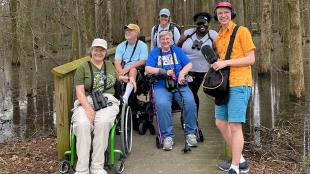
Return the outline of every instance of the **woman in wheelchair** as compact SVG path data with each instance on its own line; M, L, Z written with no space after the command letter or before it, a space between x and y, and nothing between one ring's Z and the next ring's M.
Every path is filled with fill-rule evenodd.
M90 51L91 60L81 65L76 71L74 78L74 84L75 86L77 99L74 103L74 107L72 119L73 131L77 138L76 145L76 151L78 158L75 170L76 170L76 174L89 174L89 170L91 174L104 174L108 173L103 168L105 160L104 155L108 145L109 132L119 111L120 102L113 96L114 92L114 85L118 77L117 73L111 61L104 61L107 50L107 43L104 39L96 38L92 43ZM91 160L90 162L90 151L92 147Z
M163 138L163 150L171 150L174 143L174 138L172 118L172 101L174 98L183 110L185 128L186 142L188 146L197 146L196 134L197 124L196 106L193 95L186 82L185 75L192 69L192 65L187 57L181 49L172 44L172 32L164 30L159 33L159 39L161 44L161 48L154 48L151 52L147 60L145 69L148 74L156 75L159 80L153 84L156 114L158 119L157 121L160 128L160 133Z

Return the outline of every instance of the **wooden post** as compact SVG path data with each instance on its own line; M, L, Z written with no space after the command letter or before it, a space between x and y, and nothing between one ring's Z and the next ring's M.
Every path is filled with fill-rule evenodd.
M73 98L72 77L72 72L71 74L64 77L60 77L54 76L55 97L56 101L56 110L57 116L56 114L57 135L57 149L58 155L57 155L59 160L63 159L64 155L64 152L69 149L69 144L70 130L69 132L71 117L71 109L73 105Z

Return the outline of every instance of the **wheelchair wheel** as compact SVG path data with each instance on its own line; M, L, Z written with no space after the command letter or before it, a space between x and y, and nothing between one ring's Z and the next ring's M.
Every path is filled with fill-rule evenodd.
M154 125L150 123L149 126L149 130L151 135L155 135L156 134Z
M197 140L199 142L203 142L204 141L204 137L202 132L200 128L198 128L198 133L199 137L198 135Z
M120 159L122 160L119 160L115 166L115 171L117 174L121 174L124 170L124 160Z
M144 135L146 133L147 129L147 125L146 121L143 121L139 123L139 133L140 135Z
M131 151L132 145L132 131L133 127L132 118L132 113L130 107L126 104L124 104L122 109L121 122L121 129L122 147L123 154L126 158Z
M61 161L58 165L59 171L59 172L63 174L68 173L70 169L70 163L66 160Z
M158 136L156 136L156 146L158 149L162 148L162 143L161 145L160 140Z

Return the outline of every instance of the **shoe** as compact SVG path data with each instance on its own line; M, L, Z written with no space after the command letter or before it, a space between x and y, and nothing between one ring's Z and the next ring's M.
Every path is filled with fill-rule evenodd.
M167 137L164 139L163 146L163 150L169 151L172 150L172 145L173 147L174 142L172 137Z
M186 141L189 147L197 147L197 142L196 135L192 134L188 134L186 137Z
M226 173L229 169L231 165L231 162L226 160L225 161L221 161L218 165L218 168L223 171L226 171ZM247 161L244 162L239 164L239 167L240 173L244 174L249 172L249 166Z
M227 174L237 174L237 172L232 168L230 169L229 170Z
M96 168L98 169L91 168L90 170L90 174L107 174L107 172L102 168Z

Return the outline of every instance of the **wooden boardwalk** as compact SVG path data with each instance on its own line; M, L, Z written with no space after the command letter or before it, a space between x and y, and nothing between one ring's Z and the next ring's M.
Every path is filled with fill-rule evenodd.
M155 135L150 135L148 131L146 135L139 135L135 130L133 138L133 147L132 152L127 160L126 159L124 174L137 174L141 173L150 174L225 174L217 169L216 166L219 161L224 158L224 142L214 123L214 106L212 101L206 97L204 93L200 91L201 105L199 117L199 123L205 137L205 141L199 144L198 148L192 148L192 151L186 154L182 152L184 145L184 137L179 118L179 114L174 115L174 130L176 135L175 140L175 144L172 151L164 151L161 149L157 149L155 142Z

